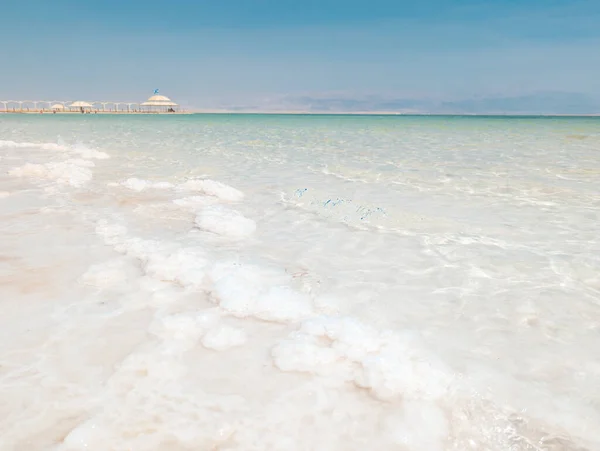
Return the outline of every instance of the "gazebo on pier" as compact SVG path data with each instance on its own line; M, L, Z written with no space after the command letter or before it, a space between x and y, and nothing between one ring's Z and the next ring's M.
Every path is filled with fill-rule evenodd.
M91 110L93 106L89 103L84 101L77 101L68 106L72 110L76 109L82 112L82 113L86 110L90 111Z
M174 102L169 98L162 95L158 95L156 91L154 95L148 98L146 102L141 103L140 106L145 108L149 112L176 112L175 108L179 106L178 104Z

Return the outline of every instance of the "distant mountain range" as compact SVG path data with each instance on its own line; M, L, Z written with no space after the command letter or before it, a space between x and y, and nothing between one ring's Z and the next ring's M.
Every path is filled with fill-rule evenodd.
M354 98L350 96L317 95L287 96L265 102L258 102L253 105L239 105L226 108L231 111L263 111L267 112L300 111L316 113L334 113L339 112L350 113L369 112L417 114L525 114L540 115L549 114L582 115L600 114L600 98L578 93L553 92L531 94L514 96L481 97L453 100L434 100L405 97L366 96Z

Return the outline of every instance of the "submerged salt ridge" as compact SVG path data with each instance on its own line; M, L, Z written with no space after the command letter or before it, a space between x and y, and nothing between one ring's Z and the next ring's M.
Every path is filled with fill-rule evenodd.
M402 209L373 189L355 193L329 183L315 188L317 179L295 180L293 169L261 184L249 173L244 188L223 183L210 165L220 162L228 169L252 164L253 155L227 162L235 153L203 159L200 170L215 175L200 177L163 167L155 174L151 160L131 158L111 152L110 158L92 160L93 152L73 163L71 147L11 141L1 163L7 174L0 187L11 195L1 201L19 202L19 192L38 197L38 216L28 216L31 227L61 225L61 215L69 215L74 242L61 248L61 272L74 275L77 291L40 292L52 319L35 318L50 334L39 348L29 348L17 340L8 354L31 360L25 373L20 365L8 364L1 392L44 384L27 409L0 416L3 447L17 449L35 442L37 449L75 450L82 449L324 449L473 450L595 449L600 418L594 382L599 370L592 357L598 298L597 259L592 252L565 259L579 243L598 230L584 222L565 244L557 243L556 257L545 251L556 231L573 230L565 220L529 236L528 212L511 220L521 222L527 241L484 218L472 222L465 234L466 210L456 216L422 202L409 191ZM6 244L4 254L28 260L44 257L44 248ZM543 352L548 341L563 344L554 351L566 357L557 362ZM331 210L331 192L337 190L347 206L345 211ZM280 198L281 188L293 195L309 183L304 199ZM75 264L83 245L91 248L85 268ZM46 415L33 416L34 409L51 405ZM526 341L515 350L510 334ZM578 299L568 305L560 304L577 294ZM81 365L83 356L96 364ZM365 222L381 229L362 228ZM6 208L19 211L13 202Z

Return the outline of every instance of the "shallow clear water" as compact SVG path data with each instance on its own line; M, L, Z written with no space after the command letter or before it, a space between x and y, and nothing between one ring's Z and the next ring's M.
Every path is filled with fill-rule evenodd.
M600 220L600 120L596 118L507 118L202 115L167 117L97 117L0 115L0 335L0 449L5 450L266 450L592 450L600 448Z

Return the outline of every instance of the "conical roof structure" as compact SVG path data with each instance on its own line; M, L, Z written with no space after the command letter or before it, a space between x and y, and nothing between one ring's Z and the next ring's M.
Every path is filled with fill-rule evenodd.
M86 108L92 108L92 104L89 103L84 101L77 101L73 103L68 107Z
M163 106L167 107L172 106L178 106L178 104L174 102L169 98L165 96L161 95L154 95L150 97L149 97L146 102L144 102L140 105L145 106Z

